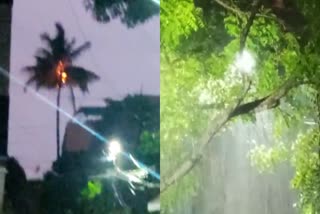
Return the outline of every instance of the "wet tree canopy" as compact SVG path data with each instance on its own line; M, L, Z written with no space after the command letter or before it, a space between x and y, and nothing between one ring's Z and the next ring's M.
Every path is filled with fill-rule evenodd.
M301 213L320 213L320 167L319 102L320 71L319 66L320 25L319 18L320 2L316 0L304 1L234 1L230 0L196 1L188 0L183 2L175 0L161 1L161 106L160 110L161 120L161 147L162 207L164 214L176 203L197 192L197 173L208 144L214 143L214 138L219 135L235 121L254 122L257 112L268 111L274 116L272 128L275 140L274 147L267 148L259 147L254 148L251 154L251 159L255 166L264 172L284 161L290 163L294 171L290 186L299 193L297 205ZM241 67L253 63L249 73L243 73L237 63L240 51L251 55L253 62L245 61ZM249 30L246 36L244 50L240 48L240 42L245 30ZM290 141L283 139L294 127L295 131ZM305 129L295 129L308 123Z

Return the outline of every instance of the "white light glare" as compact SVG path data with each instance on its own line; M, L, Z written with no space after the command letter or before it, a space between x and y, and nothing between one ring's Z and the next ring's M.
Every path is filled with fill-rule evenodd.
M115 140L113 140L109 142L109 148L108 146L109 152L109 158L110 160L114 160L118 154L122 151L121 144L120 145L119 141Z
M250 52L246 50L243 50L242 53L238 54L237 55L235 63L236 68L240 70L239 71L247 74L251 74L253 71L255 67L256 63L254 58Z

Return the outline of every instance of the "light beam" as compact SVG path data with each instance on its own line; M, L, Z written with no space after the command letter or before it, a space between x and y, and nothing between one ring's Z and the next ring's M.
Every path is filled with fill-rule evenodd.
M38 98L51 107L57 110L65 116L70 119L81 127L87 131L103 143L108 143L107 139L97 132L89 127L82 123L67 112L60 108L44 96L32 88L25 86L25 83L20 80L12 75L9 75L9 74L5 69L0 66L0 73L10 80L10 81L15 83L25 88ZM148 173L155 178L160 181L160 175L156 172L150 169L145 165L142 163L137 161L141 169L147 170ZM131 159L129 154L125 152L120 152L122 155L129 159Z

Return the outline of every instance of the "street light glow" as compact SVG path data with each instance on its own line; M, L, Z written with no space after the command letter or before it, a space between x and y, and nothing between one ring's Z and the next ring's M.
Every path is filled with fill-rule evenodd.
M239 54L237 55L235 63L236 68L239 69L240 72L247 74L251 74L255 68L256 62L254 58L250 52L246 50L244 50Z
M109 158L113 160L115 159L118 154L122 151L122 148L120 142L116 140L111 140L109 143L109 148L108 146L109 152Z

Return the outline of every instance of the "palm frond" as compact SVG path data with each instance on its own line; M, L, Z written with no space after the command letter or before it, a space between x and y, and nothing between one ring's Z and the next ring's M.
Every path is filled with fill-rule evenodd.
M55 24L57 32L56 36L57 34L56 38L63 39L64 41L65 37L65 31L62 25L60 25L62 24L58 22Z
M33 71L36 72L41 72L42 74L46 74L48 75L54 70L55 66L56 63L51 59L45 58L38 56L36 56L36 64L37 65L33 66Z
M67 39L66 41L65 35L65 31L61 24L59 23L57 23L55 24L56 28L56 33L55 37L51 38L49 37L50 38L50 42L46 42L50 45L48 47L55 59L61 59L65 58L68 54L68 52L66 49ZM48 40L48 36L47 37L44 33L42 37L46 40Z
M22 71L33 72L35 71L37 66L26 66L22 68Z
M44 86L50 88L54 87L57 83L57 81L56 76L54 70L55 68L54 63L49 62L42 58L38 57L37 60L38 58L36 65L32 66L27 66L23 68L23 72L24 71L31 73L31 75L30 79L26 82L27 85L32 83L34 82L38 83L36 85ZM33 79L33 81L30 80Z
M66 71L70 80L69 79L71 85L76 85L80 88L82 92L88 92L88 84L94 81L96 81L100 79L101 78L94 73L81 67L74 66L70 66L66 68Z
M25 84L24 88L24 92L27 92L27 87L31 85L33 83L37 81L37 77L38 76L34 75L30 77Z
M91 43L89 42L85 42L85 43L74 50L72 50L71 54L70 52L70 57L71 59L75 59L80 56L82 52L90 48L91 47Z
M67 40L65 47L66 45L66 50L73 50L74 48L75 42L76 44L76 39L74 38L72 38L71 41L68 42Z
M52 46L52 40L49 34L47 33L42 33L40 36L41 41L45 42L49 48L50 47Z
M37 50L37 54L36 55L43 59L50 60L50 61L52 60L53 62L54 58L53 54L50 52L51 51L44 48L40 48Z
M55 87L46 83L44 82L46 81L37 81L36 84L36 90L37 92L40 88L45 87L49 89L51 89Z

